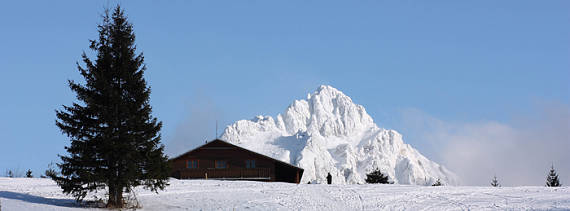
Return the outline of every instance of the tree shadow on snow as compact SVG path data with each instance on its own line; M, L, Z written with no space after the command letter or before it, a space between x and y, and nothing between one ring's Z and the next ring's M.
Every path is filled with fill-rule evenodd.
M6 191L0 191L0 198L4 198L9 199L18 200L30 203L42 204L49 205L64 207L80 207L82 206L75 201L76 200L70 199L60 199L48 198L21 193Z

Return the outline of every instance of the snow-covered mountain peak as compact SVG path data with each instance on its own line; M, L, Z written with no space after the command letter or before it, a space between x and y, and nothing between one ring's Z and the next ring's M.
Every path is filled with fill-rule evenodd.
M337 89L329 85L320 85L314 93L310 94L309 93L308 99L310 99L312 95L313 96L329 96L329 98L341 97L346 98L351 101L350 98L343 93Z
M323 182L328 173L332 174L334 183L363 183L367 173L377 169L388 175L393 182L404 184L415 184L428 185L439 179L448 184L457 184L457 180L453 173L436 163L426 158L409 145L404 143L402 136L396 131L379 128L367 113L363 106L354 103L350 97L331 86L322 85L314 92L308 95L306 99L296 100L281 114L274 118L270 116L258 116L251 120L239 120L225 129L221 138L249 149L300 167L306 169L301 181Z
M309 94L306 100L296 100L288 107L283 115L279 115L278 119L283 121L283 128L287 133L291 135L299 131L305 131L311 134L318 134L325 137L332 136L347 136L354 132L374 126L372 118L366 112L363 106L354 104L351 98L340 91L331 86L325 85L321 85L313 94Z

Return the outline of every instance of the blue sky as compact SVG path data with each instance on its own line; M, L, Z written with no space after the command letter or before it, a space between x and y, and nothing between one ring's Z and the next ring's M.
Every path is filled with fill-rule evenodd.
M147 66L146 78L152 87L151 103L156 117L163 121L163 142L170 153L177 153L168 144L179 138L198 143L201 139L214 137L215 121L222 127L240 119L248 119L260 114L273 115L283 111L293 100L303 98L322 84L332 85L351 97L357 103L363 105L380 126L402 131L406 141L431 158L446 163L433 143L426 142L423 135L429 128L417 126L419 112L421 118L435 119L448 125L468 125L492 122L519 129L520 119L542 116L538 110L555 107L566 115L570 98L570 2L562 1L318 1L119 1L135 28L137 48L144 53ZM113 7L118 1L3 1L0 7L0 117L0 171L15 169L43 172L49 162L58 161L57 156L69 142L55 126L55 110L76 100L67 86L67 79L82 80L75 67L83 50L88 53L88 40L96 38L96 26L105 7ZM563 141L568 144L568 132L559 131ZM562 118L564 131L570 120Z

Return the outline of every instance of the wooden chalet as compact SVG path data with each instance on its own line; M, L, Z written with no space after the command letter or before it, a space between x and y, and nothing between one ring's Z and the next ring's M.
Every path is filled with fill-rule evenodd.
M172 167L172 171L171 176L180 179L208 179L239 180L270 181L282 182L299 183L303 173L303 169L272 158L240 147L218 139L216 139L181 155L170 160Z

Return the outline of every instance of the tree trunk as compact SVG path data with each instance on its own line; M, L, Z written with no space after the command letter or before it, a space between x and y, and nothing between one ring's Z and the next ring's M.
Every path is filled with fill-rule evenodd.
M123 197L123 188L119 187L115 186L117 185L112 185L110 186L109 187L109 197L107 205L107 207L112 208L121 208L124 206Z

